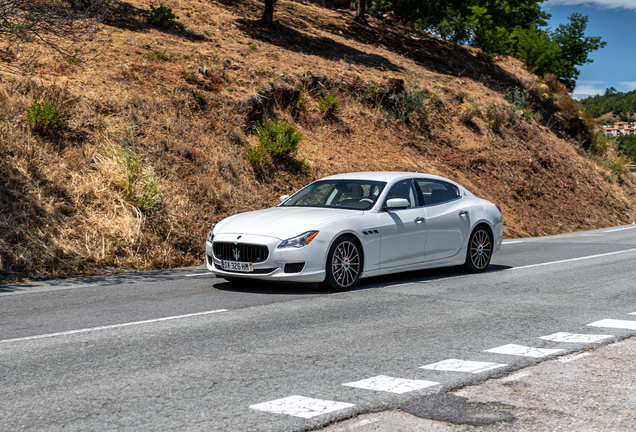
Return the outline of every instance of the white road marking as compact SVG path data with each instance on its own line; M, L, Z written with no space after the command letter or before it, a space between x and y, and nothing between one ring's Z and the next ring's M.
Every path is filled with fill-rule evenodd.
M445 371L466 372L476 374L488 371L494 369L507 366L507 364L503 364L488 362L467 361L458 359L448 359L439 362L419 367L423 369Z
M215 274L211 272L207 272L209 273L202 273L192 274L184 275L187 277L206 276L215 276Z
M513 244L519 243L523 243L524 242L519 240L517 241L506 241L502 242L502 245Z
M588 324L587 326L614 328L623 329L636 330L636 321L621 320L609 319L605 319Z
M563 349L546 349L530 347L519 345L513 344L510 344L490 349L483 351L486 352L519 356L532 357L542 357L558 353L564 351Z
M195 313L147 320L103 326L88 328L39 335L1 340L0 343L4 343L15 342L38 339L82 333L119 328L144 324L154 323L171 320L200 316L224 312L229 311L226 309L217 310Z
M564 332L561 332L550 335L544 336L539 337L540 339L557 342L572 343L596 343L606 339L614 337L613 335L606 335L584 334L576 334Z
M590 355L590 353L587 352L565 356L556 359L555 361L563 363L571 362Z
M613 232L618 231L633 229L635 229L636 227L636 226L628 226L630 227L626 227L614 229L603 231L605 233Z
M438 385L441 383L422 380L414 380L390 377L388 376L380 375L378 376L354 382L342 384L346 386L377 391L384 391L397 394L402 394L413 391L420 390L429 387Z
M582 257L563 260L549 262L536 264L517 267L512 268L507 270L508 271L535 267L549 265L557 264L582 260L597 258L619 254L634 252L636 251L636 247L631 249L629 249L601 254L586 256Z
M628 313L631 315L636 315L636 312L631 312L633 313Z
M521 378L526 377L531 375L531 372L527 371L521 371L500 379L498 380L501 382L507 382L519 380Z
M582 237L590 237L603 236L603 234L581 234Z
M284 398L249 406L253 409L278 414L285 414L306 419L355 406L354 404L309 398L303 396L295 395Z

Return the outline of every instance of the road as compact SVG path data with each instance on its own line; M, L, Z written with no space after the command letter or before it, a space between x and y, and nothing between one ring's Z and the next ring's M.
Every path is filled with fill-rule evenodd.
M441 393L511 373L557 355L569 354L596 344L614 342L636 333L633 261L636 257L636 224L609 229L505 242L487 273L469 276L452 269L421 272L363 280L355 291L337 294L301 286L258 284L233 287L199 268L0 286L0 431L39 430L183 430L266 431L311 430L360 413L394 408L405 402L424 395ZM442 370L438 363L450 359L489 363L481 373ZM561 342L539 338L560 333L608 336L601 341ZM274 413L279 410L305 417ZM282 404L300 401L300 407Z

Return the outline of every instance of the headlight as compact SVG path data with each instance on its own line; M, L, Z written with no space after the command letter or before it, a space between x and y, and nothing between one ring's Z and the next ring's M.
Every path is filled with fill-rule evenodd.
M307 245L315 238L319 231L308 231L296 237L285 240L279 244L278 248L288 248L292 247L295 248L299 248Z
M212 242L214 238L213 229L209 231L207 238L207 242Z

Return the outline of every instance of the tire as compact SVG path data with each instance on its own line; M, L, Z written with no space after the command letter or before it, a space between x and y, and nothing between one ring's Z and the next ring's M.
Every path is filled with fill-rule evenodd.
M487 228L483 226L478 226L472 233L469 239L466 260L464 267L465 270L471 273L481 273L487 268L491 261L493 246L492 236Z
M322 286L331 290L340 292L349 290L357 284L362 270L362 256L357 242L351 236L343 236L336 240L330 249L327 257L326 268L326 276Z

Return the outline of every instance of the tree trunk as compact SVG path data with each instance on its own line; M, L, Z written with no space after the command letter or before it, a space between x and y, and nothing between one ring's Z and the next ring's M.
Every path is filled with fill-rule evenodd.
M350 10L357 11L359 3L360 0L352 0L350 4Z
M356 15L354 19L356 21L360 23L366 23L367 0L355 0L358 4Z
M276 1L277 0L265 0L265 7L262 18L258 21L259 23L264 24L273 24L274 5Z

